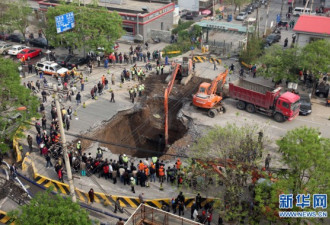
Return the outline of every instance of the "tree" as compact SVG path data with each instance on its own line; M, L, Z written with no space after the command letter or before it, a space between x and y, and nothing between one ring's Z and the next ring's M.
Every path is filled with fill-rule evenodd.
M5 13L5 19L9 27L10 26L13 30L17 29L23 36L25 39L26 29L29 25L29 17L32 13L32 9L29 5L27 1L28 0L18 0L16 1L9 1L7 4L7 9Z
M292 191L293 194L298 194L307 191L310 193L323 193L330 194L329 182L330 172L330 138L320 138L318 129L303 127L301 127L287 132L287 134L281 139L276 142L279 147L279 150L282 154L282 158L285 164L289 166L288 175L286 182L288 189Z
M31 95L31 91L20 84L20 78L18 68L18 64L14 63L11 59L0 58L0 149L4 152L10 149L7 144L11 141L18 128L31 118L39 115L37 111L39 103L38 99L34 96ZM26 110L22 111L17 111L17 108L22 106L26 107Z
M45 225L54 225L58 224L65 225L89 225L93 223L89 218L87 212L79 206L79 204L72 202L70 198L64 198L59 195L52 195L49 190L46 192L40 192L29 202L31 203L21 206L20 206L19 210L15 210L8 213L9 216L14 220L16 225L28 225L32 224Z
M73 4L62 4L48 9L46 17L47 17L47 22L46 33L47 37L53 37L49 39L50 44L55 47L63 45L63 44L73 49L76 47L80 48L95 49L102 46L107 52L112 52L115 40L121 37L123 33L122 24L122 20L120 16L117 12L110 12L104 8L95 8L91 5L87 6L80 6ZM75 27L68 31L58 34L56 28L55 17L61 15L68 13L73 11L75 20Z
M246 63L251 64L257 60L263 52L263 42L262 38L258 37L254 32L253 34L249 34L247 40L246 48L244 48L241 52L240 56L240 60Z
M197 160L192 160L188 169L187 180L189 186L198 189L204 188L210 192L215 191L219 198L225 213L225 220L241 220L248 215L247 198L242 197L247 192L247 180L251 175L251 171L257 168L256 161L260 158L263 144L263 140L259 138L258 132L261 130L256 126L247 126L240 127L235 124L229 124L224 127L217 126L209 130L207 134L199 139L190 151L189 156ZM218 172L213 166L218 168L219 164L221 168Z
M238 8L240 13L241 7L242 5L246 3L251 2L251 0L225 0L225 3L229 4L233 4L235 6L234 13L235 15L237 10Z
M329 71L330 59L330 41L326 40L320 40L309 43L308 45L307 45L302 49L301 58L301 65L304 71L309 71L319 79L320 73L328 73Z
M298 47L291 48L283 50L282 46L276 45L271 45L266 51L264 56L260 57L259 61L262 65L262 67L258 69L258 74L265 77L272 78L276 82L285 79L292 82L298 80L298 75L300 64L301 59L300 50Z

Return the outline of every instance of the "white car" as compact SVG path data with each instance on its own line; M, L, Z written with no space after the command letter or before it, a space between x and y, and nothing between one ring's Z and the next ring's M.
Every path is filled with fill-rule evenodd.
M11 47L12 49L12 44L3 42L4 43L0 43L0 54L4 54L3 55L7 54L8 51Z
M237 15L236 20L243 21L247 18L247 13L245 12L241 12Z
M7 53L10 55L14 55L16 56L20 51L24 49L29 48L29 47L21 45L13 45L15 46L11 46L13 47L9 49Z

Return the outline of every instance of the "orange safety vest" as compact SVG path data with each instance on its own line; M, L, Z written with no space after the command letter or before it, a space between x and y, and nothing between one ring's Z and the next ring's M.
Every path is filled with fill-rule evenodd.
M176 168L179 169L180 169L182 163L179 159L176 164Z
M144 170L144 164L141 162L138 167L139 167L139 170L142 171Z
M164 169L165 168L161 167L159 169L159 176L165 176Z
M149 168L147 167L146 166L144 170L146 175L148 176L149 174Z

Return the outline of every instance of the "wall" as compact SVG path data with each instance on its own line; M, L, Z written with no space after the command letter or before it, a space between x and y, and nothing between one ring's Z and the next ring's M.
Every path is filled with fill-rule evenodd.
M309 44L311 39L315 38L316 39L325 39L330 40L330 36L328 36L313 34L297 33L297 43L299 47L303 47L308 44ZM291 43L292 39L288 42Z
M159 18L150 22L151 23L144 24L142 29L141 31L140 29L140 34L144 36L145 40L146 40L150 39L152 34L152 30L157 30L161 31L161 30L165 31L169 31L172 28L173 24L173 12L171 12ZM163 29L161 29L161 23L163 23ZM142 31L142 34L141 32Z
M159 39L163 42L167 42L169 43L171 39L171 31L157 30L151 30L150 34L150 38L161 38Z

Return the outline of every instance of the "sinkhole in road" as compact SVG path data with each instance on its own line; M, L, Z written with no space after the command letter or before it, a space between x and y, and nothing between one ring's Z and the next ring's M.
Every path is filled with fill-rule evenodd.
M122 111L120 112L95 133L95 137L99 140L106 142L110 142L122 145L134 147L132 149L106 144L99 143L100 145L108 148L113 154L125 154L136 157L151 157L156 155L160 156L166 152L164 134L164 99L161 97L155 97L153 98L149 98L143 102L143 108L137 109L133 108L133 109ZM173 143L184 136L187 131L187 129L181 121L177 117L177 115L182 106L182 103L178 101L169 99L169 144Z

